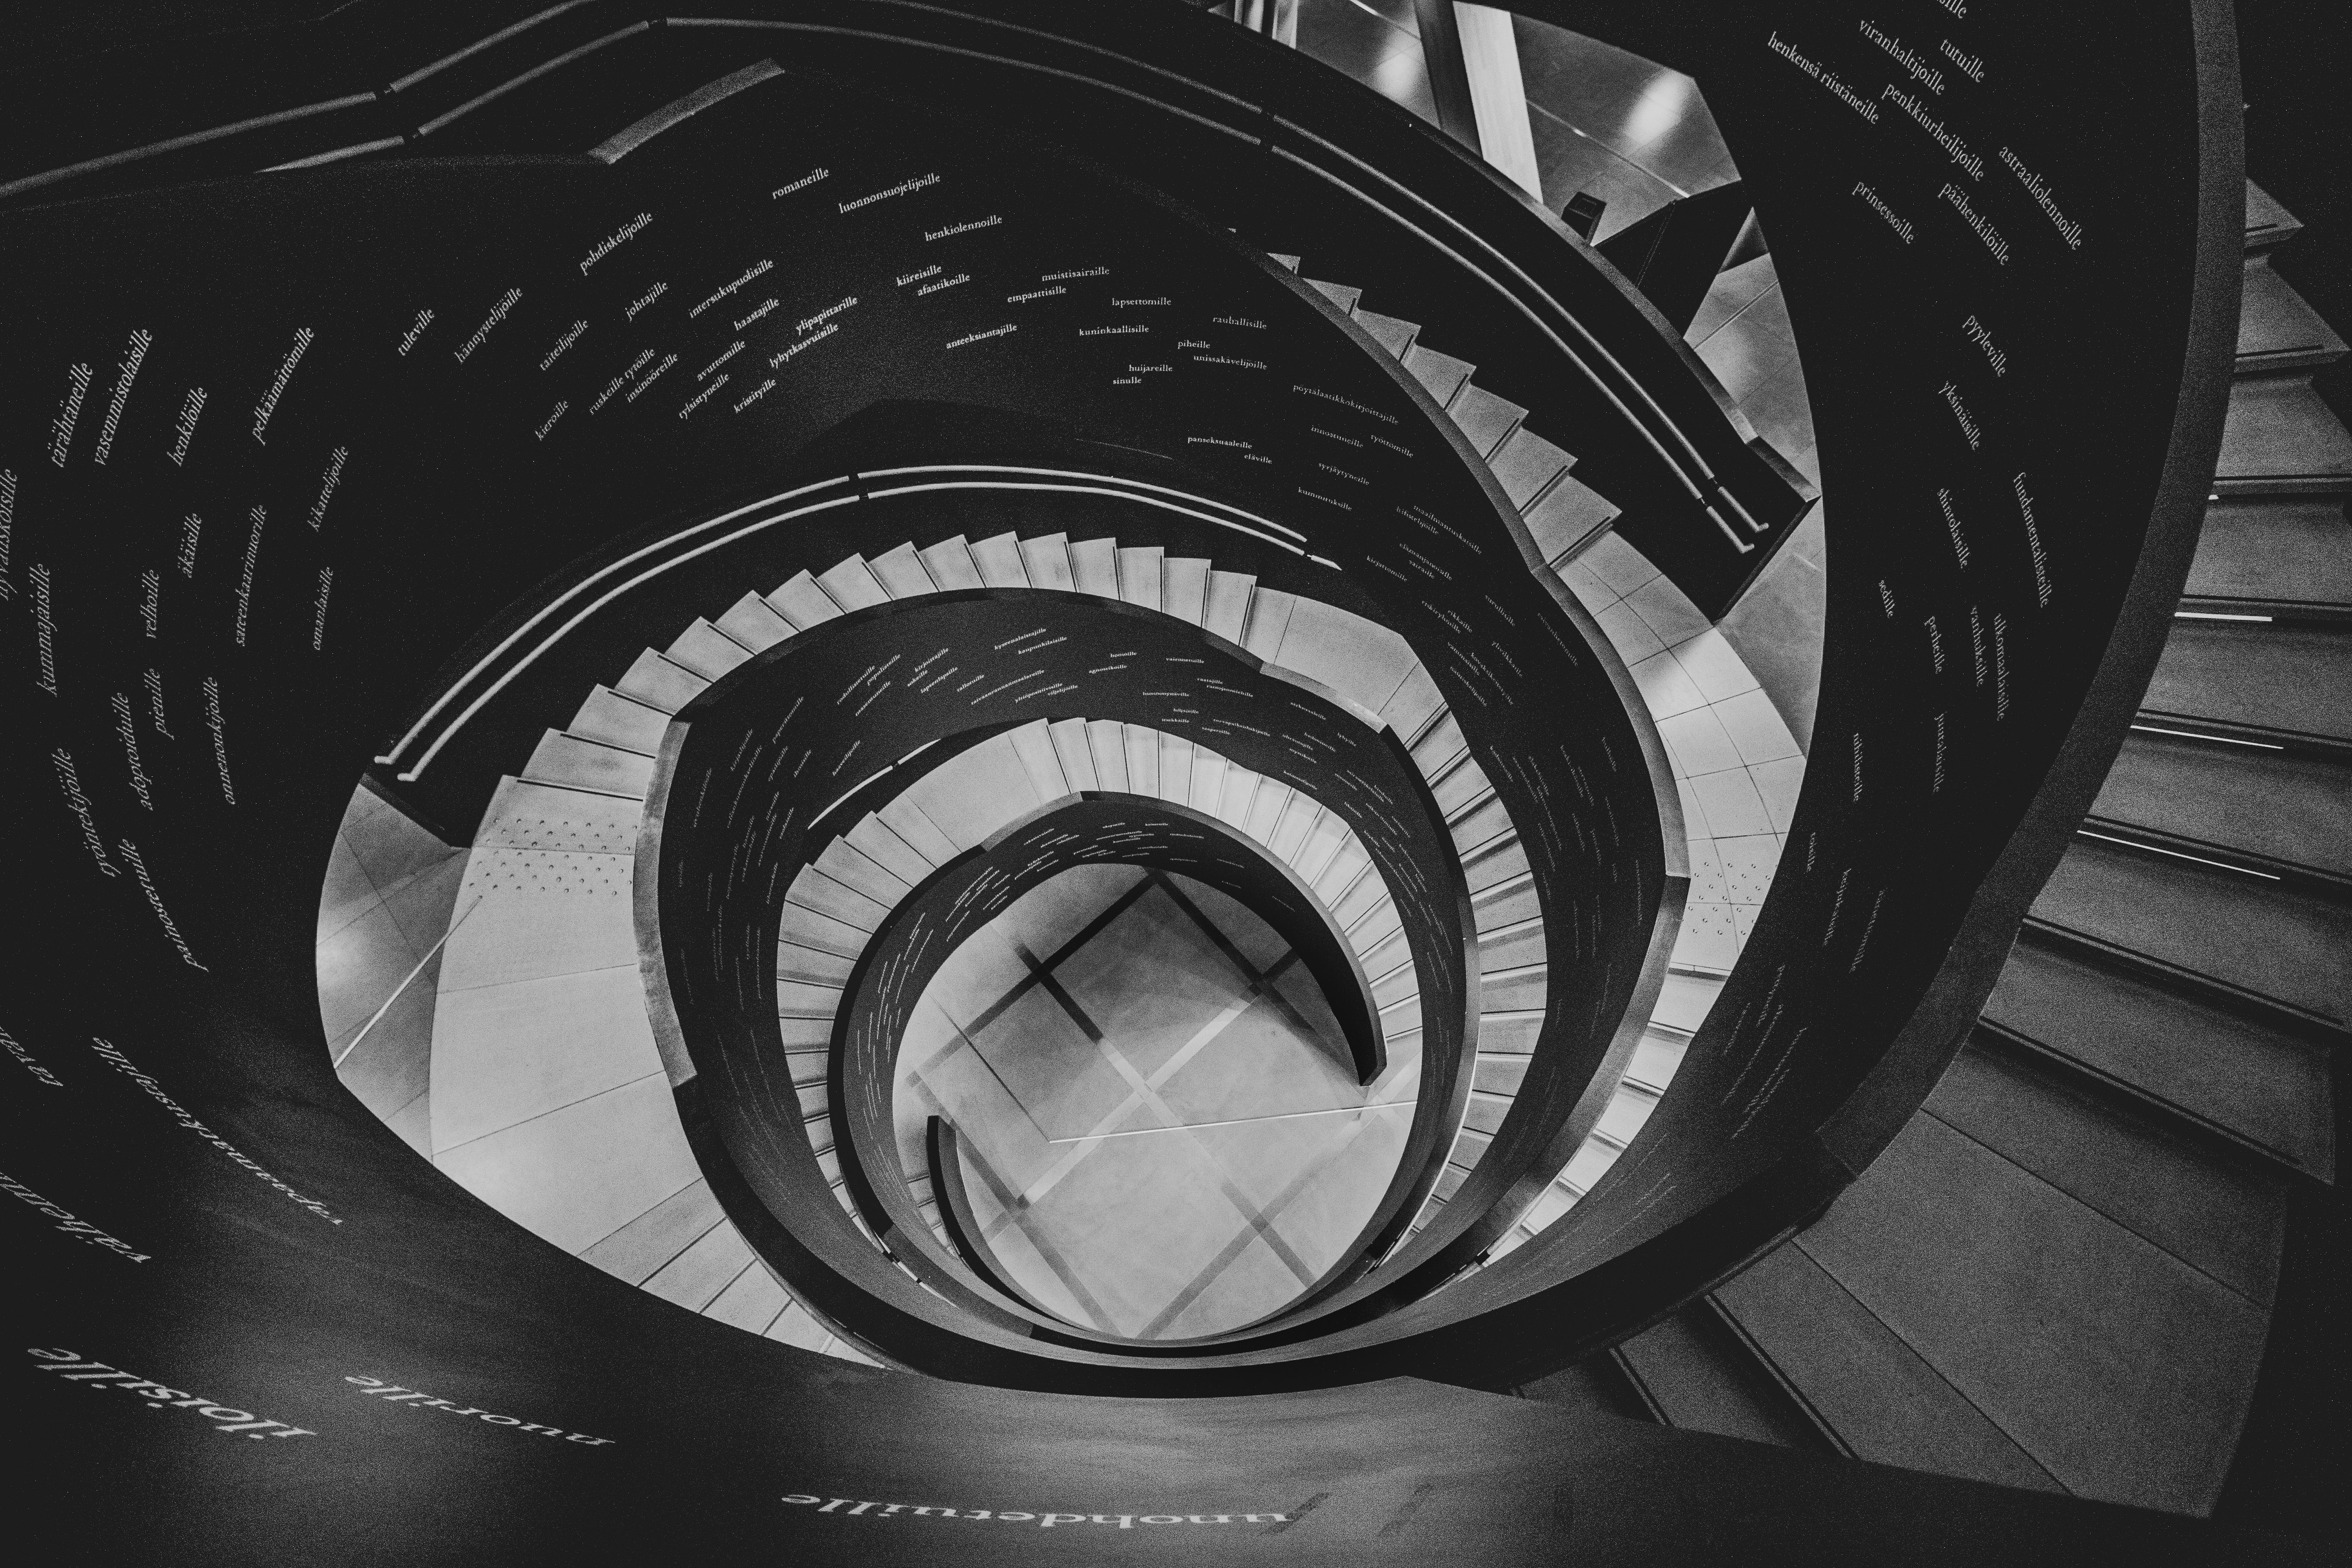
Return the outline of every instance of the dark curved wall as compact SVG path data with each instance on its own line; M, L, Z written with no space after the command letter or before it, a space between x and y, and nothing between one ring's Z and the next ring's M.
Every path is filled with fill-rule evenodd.
M2171 1560L2284 1560L2293 1550L2100 1509L1597 1421L1415 1381L1185 1405L1009 1394L824 1363L683 1315L527 1237L425 1167L334 1083L320 1036L310 960L323 845L390 721L461 639L582 545L541 496L567 468L512 458L537 421L495 423L446 381L411 400L397 341L425 301L398 282L409 257L484 272L515 229L607 234L598 170L493 163L264 182L9 216L0 272L12 300L0 408L9 492L5 793L23 929L7 1006L8 1250L32 1266L0 1307L25 1348L10 1378L35 1453L17 1474L94 1562L356 1558L506 1562L638 1550L885 1562L1191 1558L1205 1528L1226 1555L1294 1561L1706 1561L1748 1555L2075 1562L2093 1545ZM1781 170L1763 201L1814 375L1826 469L1855 529L1832 569L1834 654L1820 726L1808 873L1784 879L1757 940L1787 980L1728 993L1715 1083L1809 1031L1750 1124L1778 1139L1845 1101L1890 1038L1895 1106L1975 1010L1972 963L1997 957L2072 789L2085 796L2122 719L2103 706L2153 655L2132 628L2103 657L2116 618L2178 584L2180 521L2217 419L2191 371L2218 332L2195 239L2224 215L2231 134L2226 58L2200 10L1979 18L1984 53L2022 85L1971 140L2014 138L2088 237L2063 257L2011 189L1992 218L2014 247L2007 269L1935 207L1936 159L1746 39L1728 73L1696 65L1744 157ZM1714 1095L1659 1146L1707 1157L1667 1195L1622 1180L1591 1206L1619 1247L1753 1168ZM1964 661L1896 683L1911 618L1973 606L2008 618L2009 710ZM320 529L308 525L338 436L323 409L426 415L406 444L353 456ZM310 311L360 300L376 331L318 338L252 433ZM2021 521L1998 510L2011 469L2032 474L2053 605L2042 605ZM1782 32L1859 77L1845 16L1807 6ZM1626 19L1625 41L1684 63L1647 26L1695 41L1714 15L1673 5ZM107 464L94 452L133 331L153 331ZM1994 385L1953 335L1955 312L1988 321L2011 364ZM1990 449L1956 448L1935 391L1960 374ZM881 1513L890 1504L1086 1514L1086 1525ZM209 391L189 468L164 458L189 384ZM1899 251L1850 186L1864 177L1921 237ZM1963 566L1927 500L1953 489L1973 555ZM121 694L155 805L139 799L115 720ZM1846 793L1820 785L1842 736L1864 742ZM1885 1120L1865 1093L1843 1146L1864 1158ZM90 372L60 465L49 450L82 364ZM1230 1522L1111 1530L1155 1507ZM1929 720L1948 712L1946 788L1934 791ZM357 1380L387 1380L449 1405L390 1404ZM177 566L187 512L203 517L194 576ZM504 284L443 317L474 332ZM312 650L320 569L331 566L328 632ZM299 1435L223 1433L238 1411ZM150 570L162 586L154 637L140 613ZM2010 861L2000 845L2031 806L2033 829ZM557 1434L452 1414L478 1407Z

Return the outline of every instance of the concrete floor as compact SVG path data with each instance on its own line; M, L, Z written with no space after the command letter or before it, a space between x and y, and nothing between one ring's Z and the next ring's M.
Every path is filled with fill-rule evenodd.
M895 1111L901 1155L910 1177L923 1172L922 1132L929 1115L946 1115L961 1134L971 1208L1003 1273L1040 1304L1080 1324L1139 1339L1182 1338L1234 1329L1279 1310L1336 1262L1364 1225L1394 1170L1409 1125L1418 1063L1399 1063L1370 1089L1354 1083L1341 1034L1319 990L1279 936L1237 901L1189 879L1127 867L1080 867L1033 891L959 950L927 989L902 1047Z

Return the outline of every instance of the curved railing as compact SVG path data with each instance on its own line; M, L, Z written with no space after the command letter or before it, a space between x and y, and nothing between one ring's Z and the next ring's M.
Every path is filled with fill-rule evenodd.
M1120 165L1228 225L1241 221L1273 244L1296 236L1273 231L1314 211L1317 238L1354 247L1361 278L1448 295L1456 348L1475 355L1487 379L1588 444L1586 477L1628 512L1621 526L1706 611L1722 614L1809 508L1814 493L1754 432L1676 334L1613 268L1515 186L1424 123L1305 58L1174 5L1103 8L1053 0L970 6L865 0L680 17L611 0L572 0L478 38L377 87L0 180L0 204L104 190L110 182L469 151L533 100L592 69L615 102L656 107L710 64L771 45L787 59L867 68L934 103L977 108L1097 153L1106 129L1118 136ZM1277 161L1239 183L1228 177L1231 159ZM614 160L638 143L625 134L597 150Z

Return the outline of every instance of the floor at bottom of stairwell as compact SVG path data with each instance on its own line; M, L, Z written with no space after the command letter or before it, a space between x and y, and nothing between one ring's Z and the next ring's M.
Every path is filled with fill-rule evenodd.
M923 1172L922 1131L929 1115L944 1115L958 1128L972 1214L1001 1271L1037 1303L1075 1322L1134 1339L1185 1338L1238 1327L1280 1309L1337 1261L1368 1218L1394 1170L1411 1119L1418 1059L1399 1060L1370 1089L1355 1082L1328 1004L1279 935L1234 899L1182 877L1109 866L1079 868L1034 890L961 947L928 988L901 1050L896 1113L901 1154L910 1176Z

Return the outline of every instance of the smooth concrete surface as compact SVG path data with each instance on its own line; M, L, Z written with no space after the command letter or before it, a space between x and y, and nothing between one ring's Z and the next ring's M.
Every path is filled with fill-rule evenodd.
M1517 16L1514 19L1545 205L1557 213L1580 192L1598 196L1608 205L1593 238L1605 238L1674 200L1731 182L1738 174L1694 79L1622 49L1549 24Z
M1529 117L1511 12L1486 5L1456 3L1454 9L1477 130L1480 153L1487 163L1539 202L1544 197L1541 176L1529 126Z
M1561 579L1594 616L1628 664L1664 740L1681 795L1692 857L1691 910L1675 956L1678 966L1727 972L1753 924L1780 853L1806 763L1789 726L1727 637L1706 620L1655 567L1622 541L1610 534L1559 570Z
M1755 431L1817 487L1822 482L1818 447L1802 365L1771 256L1766 254L1719 274L1685 338L1737 403ZM1759 679L1801 744L1810 749L1826 619L1826 545L1823 510L1818 503L1718 626Z
M2237 1293L1929 1113L1916 1117L1876 1162L1796 1244L2068 1491L2085 1498L2163 1508L2213 1495L2228 1468L2264 1342L2268 1315Z
M944 1115L961 1133L970 1204L1005 1275L1043 1306L1088 1327L1139 1339L1181 1338L1234 1328L1279 1310L1343 1256L1391 1177L1408 1127L1419 1058L1408 1051L1369 1089L1353 1082L1344 1042L1319 991L1274 930L1233 899L1189 879L1121 865L1078 867L1033 890L960 947L927 989L902 1047L895 1105L899 1155L911 1184L925 1172L923 1133L929 1116Z
M1438 118L1412 0L1298 0L1297 48L1374 89L1435 126Z
M466 851L445 842L368 789L355 790L333 843L320 902L316 958L321 1020L339 1077L348 1089L421 1153L429 1152L429 1072L434 999L442 956L441 947L464 872Z
M355 792L321 891L319 962L320 1007L345 1085L441 1172L534 1233L665 1299L748 1330L851 1359L866 1360L798 1307L706 1197L651 1037L639 971L630 899L639 801L553 784L508 779L493 800L470 849L446 845L364 788ZM734 1265L704 1289L722 1256ZM590 707L621 701L600 689Z

